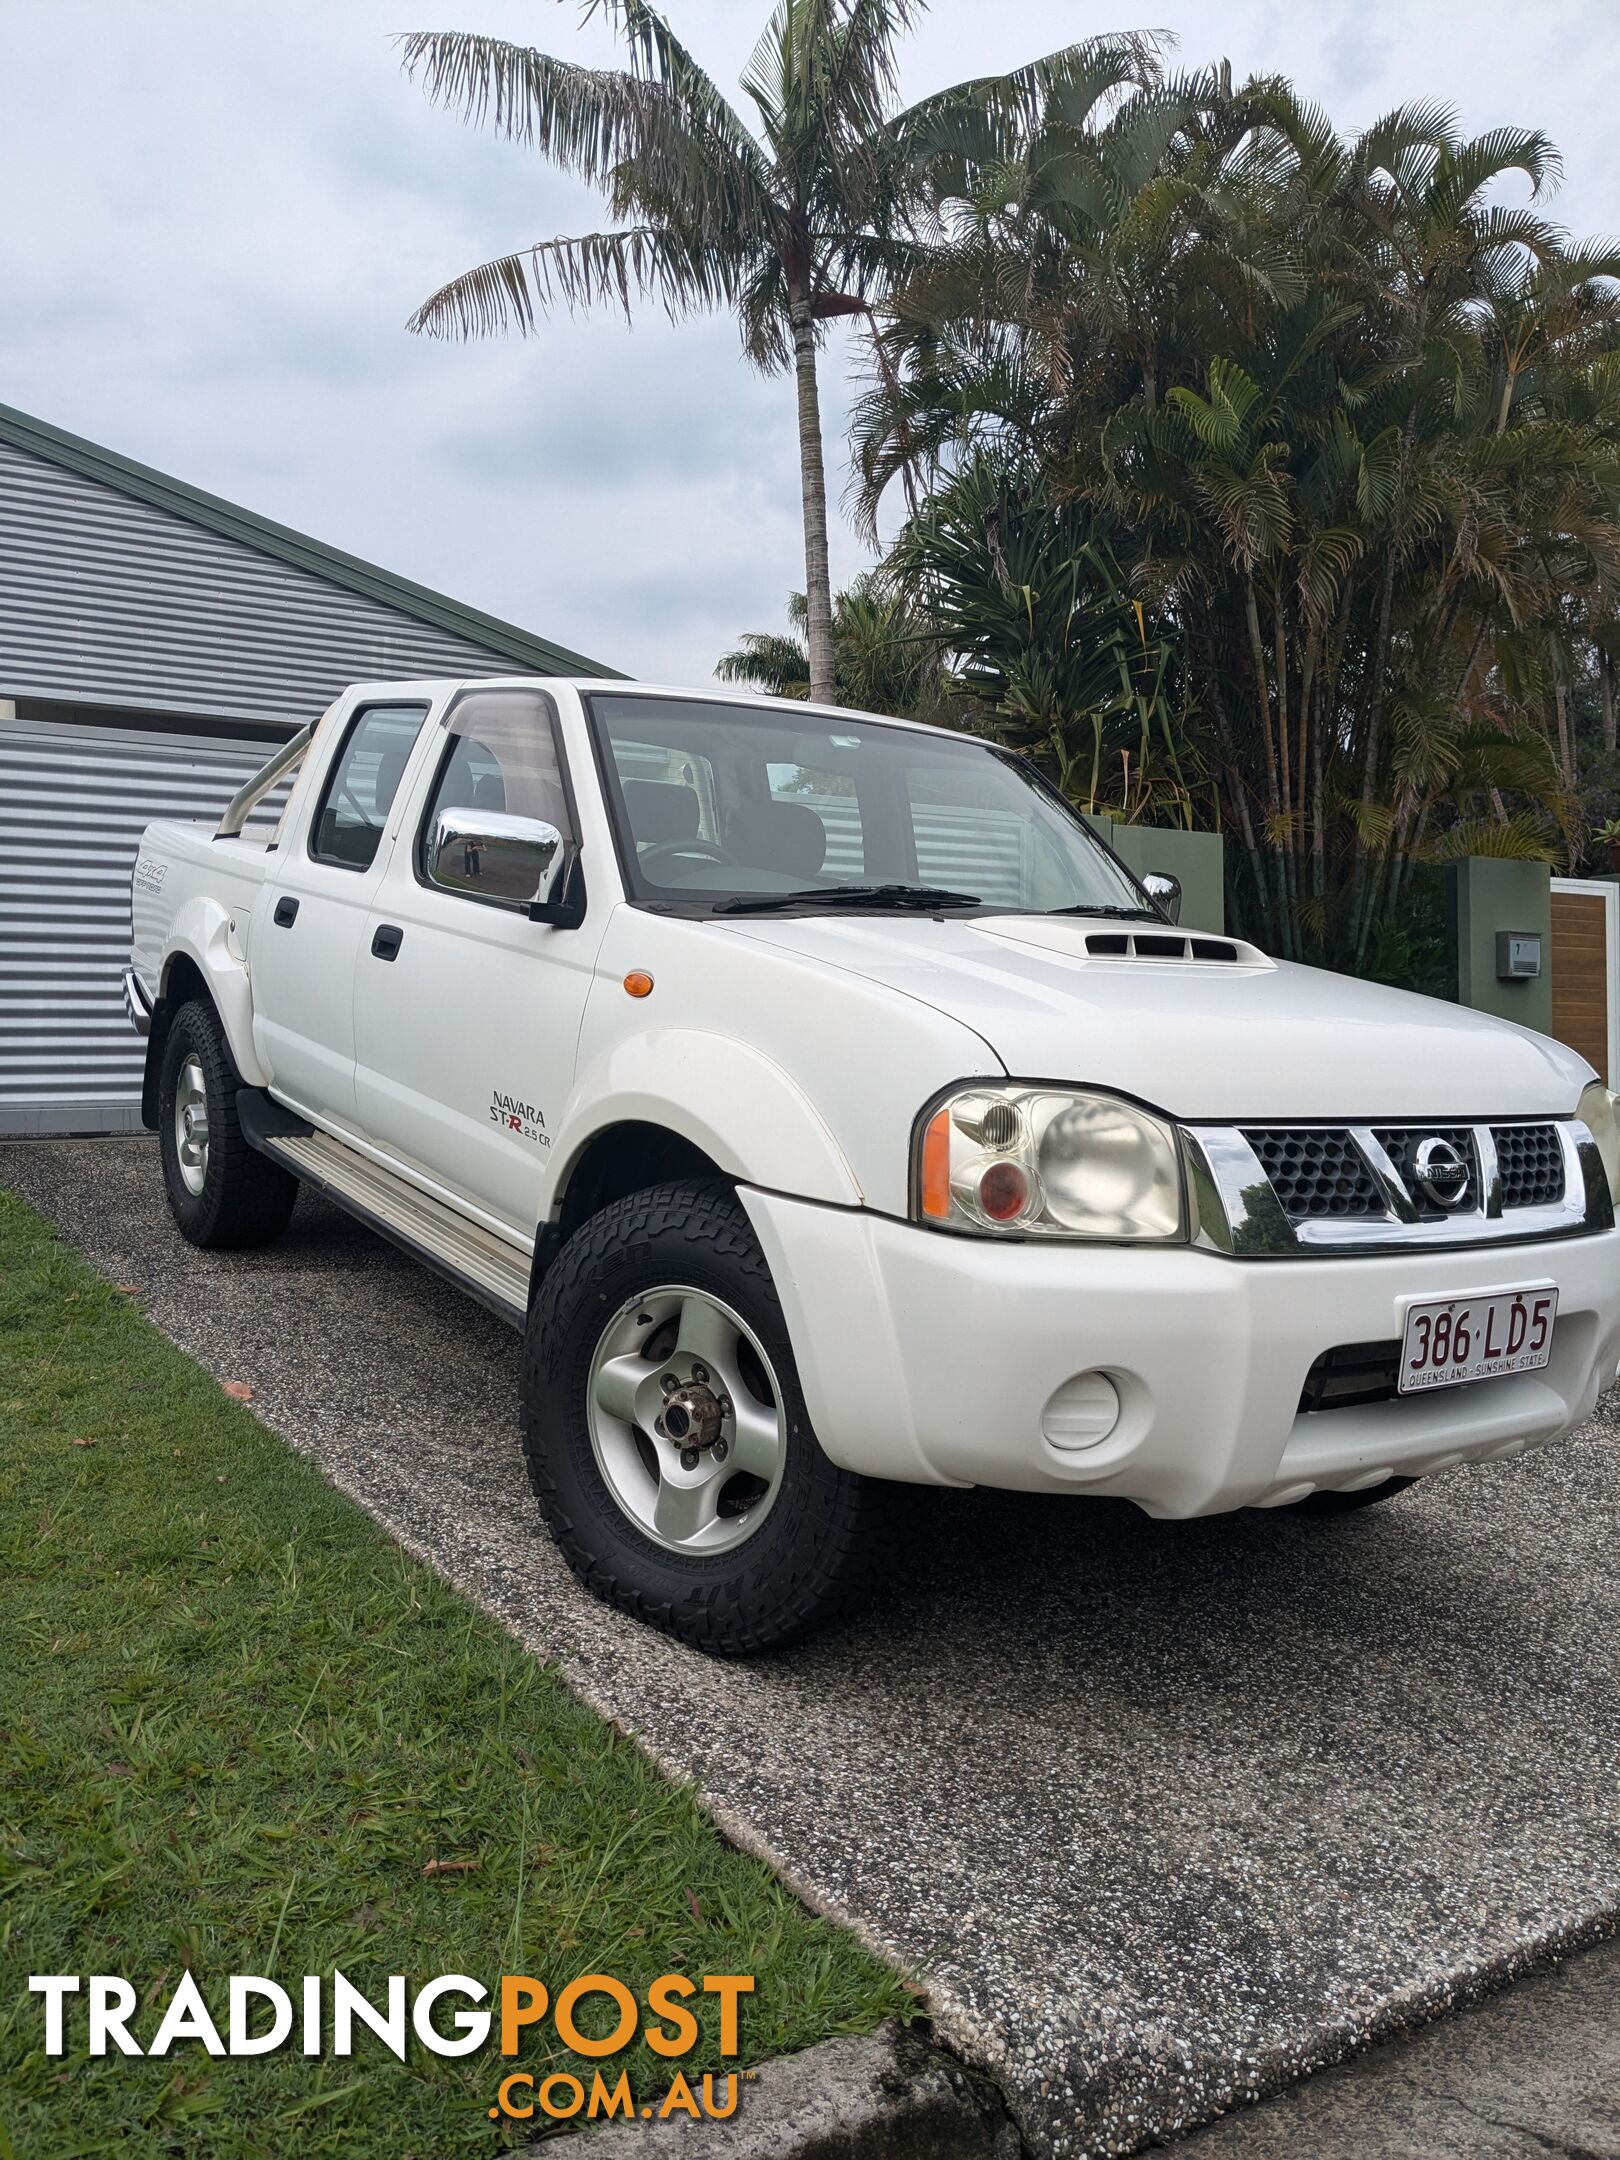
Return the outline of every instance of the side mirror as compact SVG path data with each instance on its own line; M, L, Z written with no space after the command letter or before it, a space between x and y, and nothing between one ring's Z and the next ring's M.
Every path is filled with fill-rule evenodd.
M527 910L533 919L563 924L576 918L565 898L577 852L549 821L487 810L454 806L438 811L429 841L427 871L432 883L474 897Z
M1179 879L1167 873L1147 872L1141 881L1148 896L1171 924L1178 924L1182 903L1182 889Z

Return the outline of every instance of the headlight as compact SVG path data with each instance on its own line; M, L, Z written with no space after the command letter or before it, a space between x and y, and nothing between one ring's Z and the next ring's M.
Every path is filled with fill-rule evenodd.
M1612 1198L1620 1208L1620 1122L1616 1111L1617 1097L1600 1080L1593 1080L1584 1091L1577 1107L1577 1116L1588 1126L1602 1158Z
M929 1114L919 1128L913 1188L918 1219L944 1227L1025 1237L1176 1242L1186 1235L1180 1154L1174 1132L1165 1122L1118 1096L1015 1085L964 1088Z

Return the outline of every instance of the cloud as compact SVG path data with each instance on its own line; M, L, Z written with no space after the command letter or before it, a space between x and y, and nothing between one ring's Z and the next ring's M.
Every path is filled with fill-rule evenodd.
M730 322L558 316L532 340L446 345L406 335L407 315L450 274L534 239L603 223L601 202L518 147L466 127L402 77L390 33L415 24L483 29L597 60L612 50L603 26L523 0L172 0L133 9L125 0L0 0L0 76L11 86L0 244L0 398L645 676L699 681L742 629L773 627L803 576L792 385L748 368ZM1620 230L1620 50L1609 0L1477 0L1467 10L1435 0L1154 0L1188 67L1228 52L1238 72L1283 70L1346 126L1417 94L1450 97L1471 129L1513 120L1546 127L1565 150L1570 176L1557 212L1582 231ZM905 53L907 94L1030 57L1076 35L1072 0L1023 0L1017 9L938 0ZM685 37L728 90L745 64L769 0L669 0ZM844 487L845 345L833 342L823 371L837 574L848 576L862 552L837 512Z

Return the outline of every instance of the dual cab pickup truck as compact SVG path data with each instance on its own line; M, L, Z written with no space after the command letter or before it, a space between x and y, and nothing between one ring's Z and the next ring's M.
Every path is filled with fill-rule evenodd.
M522 1434L539 1507L575 1572L599 1594L709 1650L742 1654L788 1640L841 1606L875 1564L892 1480L1127 1497L1158 1517L1257 1507L1333 1512L1387 1497L1421 1474L1520 1455L1583 1419L1620 1361L1620 1147L1613 1097L1569 1048L1466 1010L1274 960L1241 939L1180 927L1168 879L1139 883L1024 761L978 740L853 711L600 681L521 679L356 686L237 797L218 828L153 824L135 864L129 1011L148 1041L144 1107L178 1227L198 1246L255 1246L277 1235L306 1181L523 1328ZM248 813L296 768L280 824L255 838Z

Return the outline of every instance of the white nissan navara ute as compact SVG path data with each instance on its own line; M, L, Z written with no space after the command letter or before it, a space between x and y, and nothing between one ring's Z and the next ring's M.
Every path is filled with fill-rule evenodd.
M144 1102L176 1223L200 1247L253 1247L280 1233L304 1181L523 1329L522 1436L540 1510L576 1574L598 1594L708 1650L742 1654L784 1642L843 1605L871 1568L893 1480L1126 1498L1162 1518L1255 1507L1332 1512L1385 1498L1422 1474L1521 1455L1584 1419L1620 1361L1620 1147L1613 1097L1570 1048L1468 1010L1273 959L1241 939L1178 925L1172 879L1137 881L1027 761L977 739L856 712L615 680L490 679L357 685L263 770L212 829L167 821L147 829L134 872L130 1018L148 1038Z

